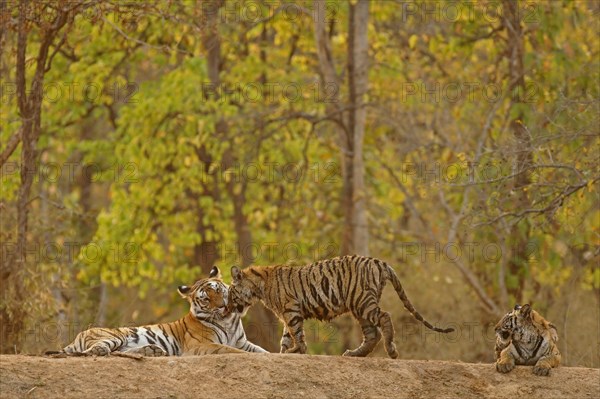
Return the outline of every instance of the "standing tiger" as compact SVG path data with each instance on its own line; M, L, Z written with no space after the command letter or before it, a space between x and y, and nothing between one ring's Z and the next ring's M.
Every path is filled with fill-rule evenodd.
M498 322L495 328L496 335L495 354L497 371L508 374L516 365L534 365L533 374L544 376L549 375L551 368L559 366L561 356L556 344L558 337L556 327L545 319L528 304L521 306L517 305Z
M329 320L350 311L359 323L363 334L363 343L356 350L346 350L343 356L358 356L363 357L371 353L383 334L386 351L391 358L397 358L398 354L394 342L394 330L390 314L380 309L379 303L386 281L390 281L408 311L418 320L431 330L444 333L453 332L452 328L442 329L434 327L417 312L407 297L397 275L388 264L378 259L354 255L334 258L299 267L288 266L252 267L242 270L232 266L231 273L233 281L229 291L229 311L235 309L241 313L251 305L260 300L277 315L284 325L283 335L281 341L281 352L294 353L306 353L306 346L303 328L303 320L310 318Z
M137 327L109 328L91 328L78 334L73 343L63 348L62 353L77 353L104 356L116 351L139 354L146 356L189 355L198 355L224 353L267 352L262 348L253 344L247 340L240 318L240 314L234 312L228 313L226 309L228 292L228 286L223 283L218 268L213 266L208 279L198 280L192 287L178 286L178 293L190 302L190 313L175 322Z

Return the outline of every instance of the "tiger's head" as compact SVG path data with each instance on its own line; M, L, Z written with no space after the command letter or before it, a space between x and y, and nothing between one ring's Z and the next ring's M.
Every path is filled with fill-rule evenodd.
M228 311L232 312L235 311L240 314L245 315L249 307L258 301L259 297L259 285L252 279L246 276L238 267L234 266L231 269L232 283L229 288L228 305Z
M508 344L512 340L520 342L529 342L533 337L537 337L542 331L548 331L551 339L558 342L558 337L555 326L547 321L528 304L521 306L517 304L512 311L506 314L495 326L495 330L498 342Z
M517 304L512 311L508 313L496 324L495 329L496 336L499 341L508 343L512 337L512 335L517 326L517 314L516 312L520 310L521 306ZM529 306L528 304L524 306Z
M207 319L222 318L227 315L228 286L221 281L221 273L217 267L213 266L207 279L202 279L198 281L192 286L179 286L178 289L179 294L190 303L190 312L198 319L204 320Z

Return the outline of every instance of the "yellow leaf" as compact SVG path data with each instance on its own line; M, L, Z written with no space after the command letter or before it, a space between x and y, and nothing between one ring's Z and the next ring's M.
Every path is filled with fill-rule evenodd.
M408 41L409 43L409 47L412 49L414 49L418 40L418 39L417 35L413 35L415 34L411 35Z

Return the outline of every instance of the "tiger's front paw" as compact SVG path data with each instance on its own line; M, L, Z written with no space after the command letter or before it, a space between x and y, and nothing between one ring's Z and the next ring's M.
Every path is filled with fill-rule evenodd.
M533 367L533 373L539 376L549 376L550 372L550 367L549 367L537 365Z
M514 369L515 365L513 362L505 362L507 363L496 362L496 367L497 371L503 373L507 373Z

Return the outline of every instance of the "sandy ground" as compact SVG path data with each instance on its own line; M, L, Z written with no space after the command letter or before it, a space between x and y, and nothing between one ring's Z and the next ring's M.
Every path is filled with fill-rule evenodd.
M518 367L507 375L497 373L492 364L475 364L441 361L413 361L378 358L346 358L339 356L321 356L265 354L243 354L194 357L146 358L139 360L118 357L98 358L55 358L15 355L0 355L0 397L8 398L219 398L409 398L600 398L600 369L562 367L552 370L551 377L539 377L531 374L531 367Z

